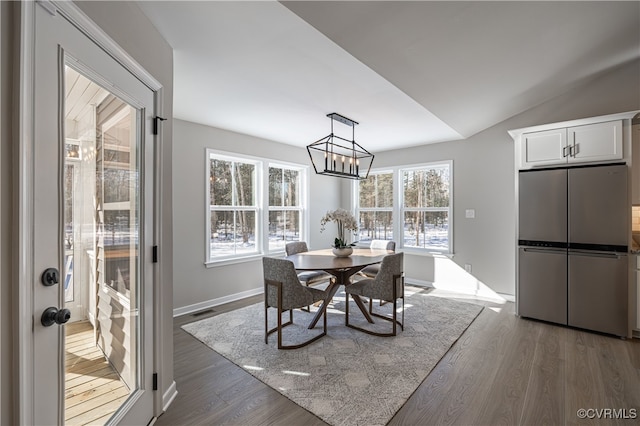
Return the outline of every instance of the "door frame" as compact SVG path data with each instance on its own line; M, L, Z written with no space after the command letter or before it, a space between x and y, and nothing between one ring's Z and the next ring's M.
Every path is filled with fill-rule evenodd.
M45 1L21 1L14 10L14 21L19 27L19 70L16 81L18 85L17 151L15 157L16 161L14 218L17 225L15 233L14 299L16 308L15 322L16 344L14 348L15 394L14 419L17 424L34 424L34 391L35 387L33 345L33 327L40 314L32 309L33 287L38 279L33 273L34 247L33 243L34 231L35 188L33 155L35 144L34 136L35 62L35 7L43 7L52 15L59 14L67 19L100 48L104 50L154 93L155 116L163 116L163 86L123 49L72 2L43 0ZM153 246L162 240L162 133L161 129L151 142L156 147L153 167L148 176L154 181L152 214L153 220ZM153 329L153 372L164 371L164 355L162 351L165 332L159 309L155 309ZM149 419L159 416L175 396L175 381L164 395L160 386L154 397L154 412ZM158 307L163 306L163 281L159 262L153 264L153 304Z

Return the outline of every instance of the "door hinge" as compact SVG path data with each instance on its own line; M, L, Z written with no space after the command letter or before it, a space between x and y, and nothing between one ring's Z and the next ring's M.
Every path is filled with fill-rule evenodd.
M168 119L157 116L156 115L153 119L153 133L154 135L158 135L158 121L165 121Z
M158 389L158 375L157 373L153 373L153 379L152 390L157 391Z
M152 249L152 263L158 263L158 246L156 245L154 245Z

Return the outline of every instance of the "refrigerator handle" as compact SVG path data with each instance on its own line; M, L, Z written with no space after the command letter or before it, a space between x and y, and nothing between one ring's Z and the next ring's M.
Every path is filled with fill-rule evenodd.
M576 255L588 257L609 258L614 258L619 259L628 255L626 253L606 252L595 252L575 250L569 250L569 255Z
M552 253L566 254L567 253L567 249L553 248L521 248L524 252L543 253L547 254Z

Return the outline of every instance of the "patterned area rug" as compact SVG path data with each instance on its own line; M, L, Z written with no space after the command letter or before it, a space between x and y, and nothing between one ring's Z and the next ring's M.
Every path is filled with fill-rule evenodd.
M327 336L299 350L277 350L276 333L271 334L268 345L264 343L264 305L261 303L185 325L183 329L255 377L331 425L385 425L402 406L442 357L482 310L481 306L449 300L431 295L427 289L407 287L405 297L405 329L395 337L375 337L344 326L345 293L338 293L329 308ZM294 314L294 324L284 328L285 343L296 343L322 331L322 319L313 331L306 328L314 314L296 310ZM351 300L350 311L350 322L359 325L369 325ZM374 318L374 327L389 330L392 323ZM276 309L269 309L270 328L275 324ZM380 307L375 304L374 311L390 312L391 303Z

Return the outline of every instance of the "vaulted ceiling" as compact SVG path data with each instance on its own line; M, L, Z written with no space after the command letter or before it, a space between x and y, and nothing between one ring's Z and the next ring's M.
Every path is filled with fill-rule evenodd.
M194 1L140 1L139 6L174 49L174 117L302 147L330 133L328 113L336 112L360 123L355 130L355 140L373 152L465 138L606 73L640 58L640 1L609 2L558 2L306 1Z

